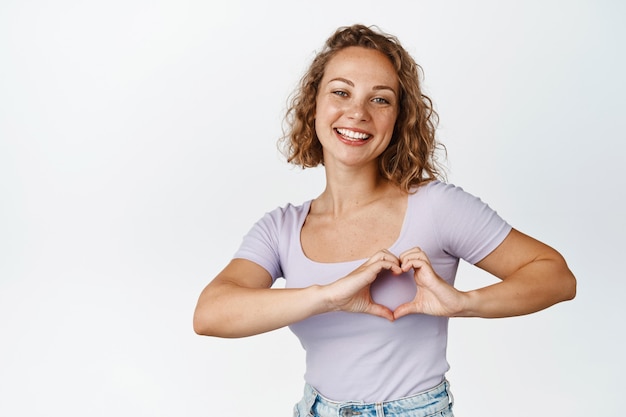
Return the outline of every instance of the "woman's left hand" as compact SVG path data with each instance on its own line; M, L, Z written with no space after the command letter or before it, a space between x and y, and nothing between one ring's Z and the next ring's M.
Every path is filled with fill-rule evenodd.
M414 277L417 288L417 292L413 300L397 307L394 312L394 320L406 315L419 313L436 316L446 316L451 317L463 309L465 297L465 293L459 291L445 281L435 273L426 254L419 248L413 248L402 253L399 257L401 268L404 272L414 269Z

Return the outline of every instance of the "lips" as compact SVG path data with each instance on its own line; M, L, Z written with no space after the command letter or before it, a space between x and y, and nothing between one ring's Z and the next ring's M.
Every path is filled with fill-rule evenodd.
M338 128L334 130L344 139L348 141L355 142L365 141L372 137L371 135L363 132L360 132L348 129Z

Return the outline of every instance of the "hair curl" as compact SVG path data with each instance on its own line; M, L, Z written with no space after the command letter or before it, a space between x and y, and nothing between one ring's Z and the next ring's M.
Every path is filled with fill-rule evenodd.
M395 123L393 135L389 145L379 158L379 168L381 175L408 192L419 184L444 177L443 170L437 159L437 150L446 148L434 138L438 120L438 116L429 97L424 94L421 89L422 69L402 46L396 37L382 32L376 26L369 27L359 24L341 27L327 40L323 48L313 60L308 70L301 79L298 87L290 98L285 120L284 134L279 142L288 162L305 168L314 167L324 163L322 146L316 134L314 118L318 88L328 63L338 52L347 47L356 46L377 50L389 58L397 72L400 88L399 112Z

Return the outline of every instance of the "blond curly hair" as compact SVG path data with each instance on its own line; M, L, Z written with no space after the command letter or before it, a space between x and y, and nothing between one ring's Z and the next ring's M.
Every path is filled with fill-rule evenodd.
M309 68L301 79L298 87L290 97L283 128L284 134L279 142L288 162L305 168L314 167L324 163L322 146L316 134L314 117L319 84L329 61L341 50L348 47L357 46L376 50L388 57L397 72L400 89L399 112L395 123L393 135L389 145L379 158L379 168L381 176L391 181L407 192L425 182L444 177L443 169L438 160L438 150L445 151L445 147L436 140L435 133L438 122L438 116L429 97L422 92L421 83L423 76L422 69L401 45L397 38L381 31L374 26L369 27L360 24L341 27L327 40L323 48L313 60Z

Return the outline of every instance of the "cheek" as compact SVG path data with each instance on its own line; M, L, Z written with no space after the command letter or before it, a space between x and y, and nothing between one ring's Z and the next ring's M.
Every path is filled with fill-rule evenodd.
M315 118L313 122L313 126L315 134L320 141L324 139L326 135L328 135L328 125L327 121L324 116L324 114L317 113Z
M315 115L316 118L320 118L331 119L336 117L342 113L342 103L332 99L328 97L321 97L316 100Z
M390 126L392 130L395 130L396 123L398 122L398 116L399 116L397 111L394 111L392 116L390 118Z
M397 119L396 115L395 114L384 115L386 116L379 118L380 126L382 127L386 130L390 132L390 134L392 134L394 130Z

